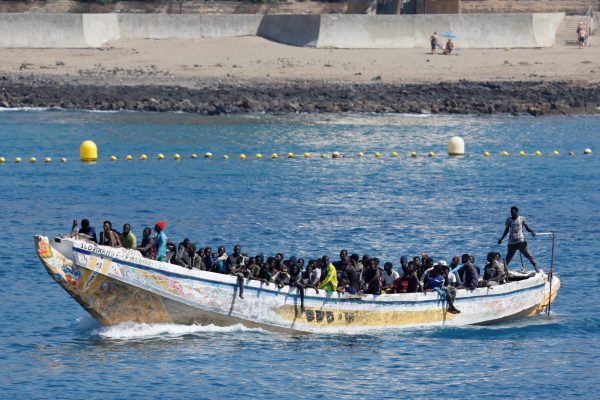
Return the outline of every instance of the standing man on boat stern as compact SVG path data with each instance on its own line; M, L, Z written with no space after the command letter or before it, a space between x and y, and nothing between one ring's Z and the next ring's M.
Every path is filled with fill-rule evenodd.
M529 260L536 272L541 272L534 257L530 252L527 245L524 234L523 227L535 238L536 233L528 226L526 218L522 216L519 216L519 209L514 205L511 209L511 217L507 218L504 232L497 244L501 244L508 232L509 234L508 247L505 259L506 266L507 268L517 250Z

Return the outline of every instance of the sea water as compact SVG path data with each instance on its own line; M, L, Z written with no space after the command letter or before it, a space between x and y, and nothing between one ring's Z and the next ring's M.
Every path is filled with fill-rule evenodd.
M16 110L0 112L0 155L8 159L0 168L0 398L42 399L181 398L426 398L441 397L596 398L600 360L599 264L600 206L600 120L596 117L496 117L380 115L264 115L209 117L180 114L71 112L54 110ZM127 324L102 328L48 276L34 252L33 235L39 233L50 236L69 231L73 219L89 218L99 233L103 220L111 220L116 228L129 222L140 241L143 228L165 219L167 236L177 242L187 237L200 246L241 245L243 253L283 254L314 258L327 254L334 260L342 248L397 263L401 255L413 256L425 252L437 259L470 252L483 267L487 251L506 251L497 244L512 205L517 205L536 232L556 231L555 269L563 284L550 314L488 327L439 328L352 335L285 335L237 326L231 327ZM547 237L528 238L530 248L547 271L552 248ZM97 164L78 162L79 144L85 139L95 140L100 151ZM446 143L454 134L465 138L466 156L458 158L446 156ZM343 153L344 159L331 159L332 151ZM517 255L510 266L519 269L521 262ZM584 157L583 148L591 148L596 153ZM182 154L180 162L172 159L174 153ZM34 155L38 163L27 162Z

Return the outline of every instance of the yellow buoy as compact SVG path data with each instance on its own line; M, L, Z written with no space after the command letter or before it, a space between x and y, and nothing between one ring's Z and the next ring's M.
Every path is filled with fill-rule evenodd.
M272 153L271 155L271 159L276 159L278 158L278 154L276 153Z
M558 156L559 154L560 153L556 150L555 150L551 153L555 156Z
M192 153L191 156L192 159L196 159L197 158L197 154L196 153Z
M374 155L375 158L379 158L381 157L381 153L377 152L375 152Z
M255 155L256 160L257 159L261 159L263 157L262 154L258 153Z
M435 155L435 153L433 152L428 152L428 157L434 157Z
M16 163L21 163L22 160L21 157L16 157L14 161Z
M110 161L117 161L117 157L115 155L111 155L110 157Z
M6 161L5 157L0 157L0 164L2 164L6 162Z
M415 151L411 152L410 151L410 156L413 157L417 157L417 152L413 152Z
M455 136L449 140L448 145L448 155L453 156L463 156L464 154L464 141L461 137Z
M364 153L362 152L358 152L357 154L357 158L358 156L359 158L364 156Z
M52 162L52 158L48 157L45 157L44 160L45 163L49 163Z
M81 161L86 162L93 162L97 161L98 155L97 147L95 143L91 140L87 140L82 142L80 146L80 157Z
M592 154L592 150L590 148L586 148L584 151L584 155L590 155Z
M208 152L204 154L204 158L212 158L213 156L214 155L210 152Z
M305 152L304 154L303 152L303 157L306 158L310 158L311 156L311 154L307 152Z
M484 151L483 154L484 157L487 157L491 154L487 151Z
M163 153L159 153L157 156L158 159L160 160L164 159L164 155Z
M131 155L126 155L125 160L127 161L131 161L133 159Z
M67 162L67 158L63 157L60 159L61 164L62 163L66 163Z
M398 153L395 151L394 150L391 154L391 157L397 158L398 157Z
M176 153L173 155L173 159L176 160L180 160L181 157L180 154Z
M141 160L147 160L147 155L145 154L141 154L140 159Z
M225 160L229 160L229 156L227 155L223 155L222 159L223 158Z
M520 156L524 156L527 154L523 151L519 151L518 155Z
M240 154L239 158L243 160L244 159L246 159L246 155L244 154Z
M534 154L535 156L540 157L542 155L541 151L535 151Z
M341 153L340 153L336 151L337 152L333 152L332 154L332 158L338 159L336 158L341 158Z
M290 159L290 158L294 158L294 153L290 152L287 153L287 158Z
M35 163L37 162L37 158L35 157L30 157L29 162L31 163Z
M509 153L505 151L503 151L499 154L503 157L505 157L509 155Z

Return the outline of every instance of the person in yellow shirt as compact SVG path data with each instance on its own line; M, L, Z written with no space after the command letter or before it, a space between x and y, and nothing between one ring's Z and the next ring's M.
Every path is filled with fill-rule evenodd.
M337 290L338 283L337 276L337 272L333 264L329 260L329 256L323 256L322 258L323 266L321 276L324 276L320 283L318 287L319 289L323 289L328 292L333 292Z

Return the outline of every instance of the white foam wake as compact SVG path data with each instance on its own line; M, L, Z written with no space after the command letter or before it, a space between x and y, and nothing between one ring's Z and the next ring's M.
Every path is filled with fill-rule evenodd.
M248 328L240 324L226 327L221 327L213 325L198 325L156 324L134 323L128 322L112 326L102 327L92 330L92 334L105 338L116 339L125 339L154 338L165 337L169 338L193 334L211 332L223 333L234 332L267 332L261 329L254 329Z

